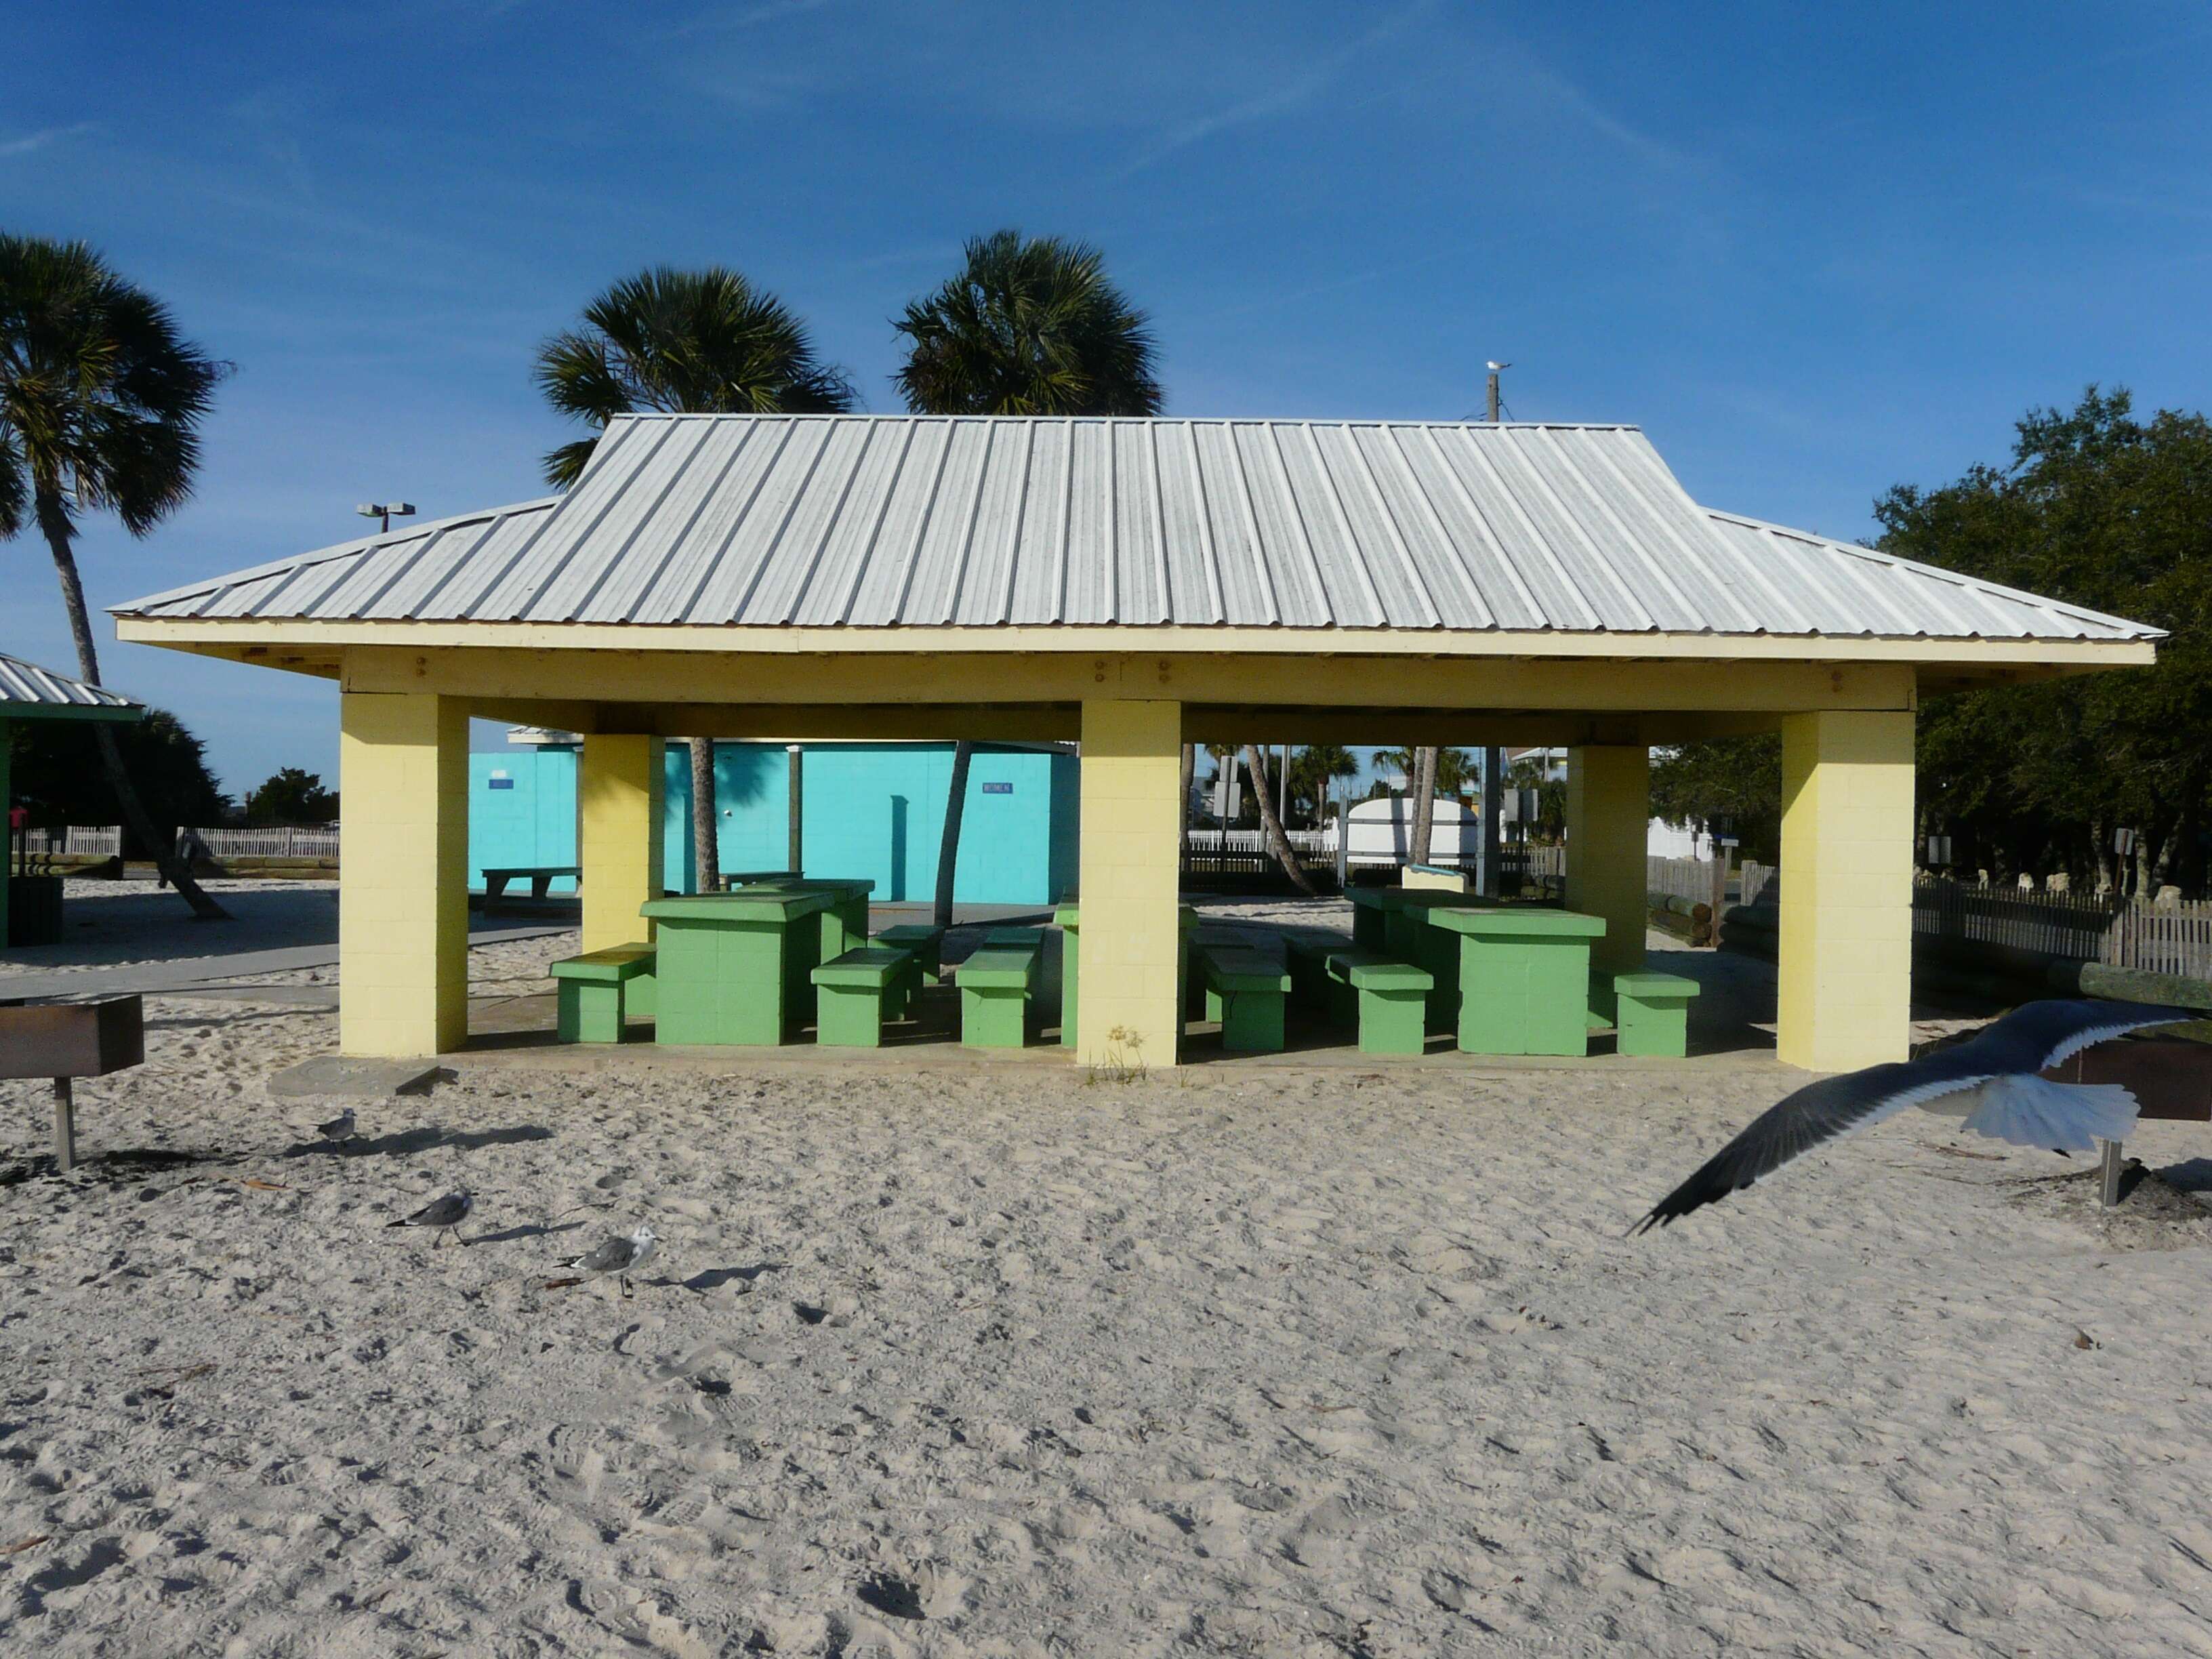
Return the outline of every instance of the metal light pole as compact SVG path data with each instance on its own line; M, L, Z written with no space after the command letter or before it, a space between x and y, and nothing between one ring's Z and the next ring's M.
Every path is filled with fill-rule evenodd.
M364 503L357 506L356 512L359 516L379 518L380 526L380 533L389 533L392 517L413 516L416 510L413 504L396 501L386 503Z

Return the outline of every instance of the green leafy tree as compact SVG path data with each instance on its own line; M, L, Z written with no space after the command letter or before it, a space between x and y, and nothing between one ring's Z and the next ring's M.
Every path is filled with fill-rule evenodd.
M0 234L0 539L10 539L35 525L54 562L83 681L101 684L98 655L74 550L80 514L112 511L133 537L143 537L190 499L199 458L198 429L227 368L184 337L164 304L120 276L88 245ZM98 724L92 742L121 823L200 916L220 918L228 914L198 885L174 852L172 833L151 817L125 766L125 746L110 725Z
M339 817L339 795L324 787L319 775L295 768L285 768L272 775L247 794L244 805L248 823L258 825L301 825L331 823Z
M1743 857L1767 864L1778 861L1781 795L1780 742L1778 735L1763 734L1693 743L1655 755L1650 778L1651 813L1669 823L1689 824L1704 832L1736 836ZM1564 821L1565 787L1553 783L1548 787L1559 792L1560 818Z
M2006 876L2064 872L2075 882L2147 888L2163 879L2203 892L2212 767L2212 426L2201 413L2166 410L2139 419L2129 392L2089 388L2072 410L2035 409L2020 422L2009 465L1974 467L1954 483L1929 490L1899 485L1876 504L1883 550L2166 629L2155 666L1932 699L1919 720L1919 804L1926 829L1952 834L1958 861ZM2136 853L2126 868L2114 858L2113 830L2136 830Z
M642 412L777 414L843 412L854 405L855 392L845 371L818 358L805 325L781 301L724 266L687 270L659 265L616 283L585 307L580 327L556 335L539 349L535 372L538 385L555 410L592 428L592 434L560 446L545 456L545 476L563 489L580 477L605 425L617 416ZM697 883L708 890L718 883L720 863L713 740L701 736L690 739L694 858Z
M28 811L33 823L50 827L117 823L121 811L111 774L102 763L96 725L60 720L12 722L12 793ZM140 721L112 729L114 740L141 810L166 828L214 826L225 821L234 809L206 765L204 744L168 711L155 708Z
M1105 276L1103 253L1086 244L1006 229L967 241L961 268L933 291L909 303L892 325L906 342L907 358L894 380L909 410L925 415L1151 416L1163 404L1148 320ZM935 912L936 925L949 926L972 744L956 743L939 860Z
M2009 462L1974 466L1954 483L1931 489L1900 484L1875 503L1882 550L2166 629L2155 666L1929 698L1917 720L1917 793L1922 830L1951 836L1956 864L2008 880L2022 874L2141 890L2165 880L2203 893L2212 783L2212 426L2201 413L2166 410L2139 419L2128 392L2090 387L2071 410L2033 410L2019 422ZM1749 857L1777 858L1781 789L1778 739L1768 736L1686 744L1654 766L1653 807L1662 817L1732 827ZM2124 866L2112 848L2118 828L2136 830L2135 854Z

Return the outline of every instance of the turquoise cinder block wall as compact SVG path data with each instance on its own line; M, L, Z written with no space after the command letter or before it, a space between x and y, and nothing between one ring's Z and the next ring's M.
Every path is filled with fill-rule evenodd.
M877 902L928 902L933 898L952 744L856 743L808 746L803 767L803 864L807 873L872 879ZM1047 905L1074 888L1077 866L1078 762L1066 752L979 745L971 761L955 900L965 903ZM788 756L783 745L723 742L716 751L720 864L725 872L782 869L788 864ZM665 758L665 871L670 887L691 886L689 757L682 746L671 746Z
M472 754L470 758L469 851L471 886L482 890L483 868L577 865L577 752L565 748L518 749L512 754ZM574 892L575 880L563 877L552 883L553 892ZM508 891L529 892L526 883Z

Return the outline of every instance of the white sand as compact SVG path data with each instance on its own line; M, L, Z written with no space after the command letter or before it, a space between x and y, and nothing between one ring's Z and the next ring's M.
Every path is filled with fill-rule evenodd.
M2108 1226L2049 1155L2001 1153L1916 1113L1662 1237L1624 1238L1638 1211L1790 1083L1786 1073L1237 1073L1097 1086L1048 1068L701 1071L638 1053L590 1074L477 1070L422 1100L363 1106L364 1148L344 1158L298 1146L317 1102L270 1103L261 1077L332 1043L326 1012L155 999L147 1066L79 1091L87 1148L167 1148L207 1162L0 1187L0 1649L64 1655L1418 1655L1536 1652L2047 1655L2212 1653L2212 1223L2185 1207ZM665 1242L630 1302L611 1285L546 1290L555 1260L643 1218ZM463 1182L478 1194L465 1250L380 1224ZM44 1090L0 1084L0 1161L43 1151ZM2203 1127L2149 1125L2130 1149L2157 1165L2212 1154ZM550 949L544 940L477 953L479 977L526 989Z

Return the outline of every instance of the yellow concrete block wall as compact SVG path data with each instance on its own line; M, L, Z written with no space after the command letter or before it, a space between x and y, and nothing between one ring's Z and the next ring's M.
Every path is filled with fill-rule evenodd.
M1099 700L1084 703L1081 728L1079 1060L1102 1065L1138 1058L1154 1066L1176 1063L1182 1018L1177 991L1179 937L1178 896L1182 811L1180 758L1182 709L1174 701ZM1115 1030L1137 1035L1138 1046L1112 1038Z
M1784 1061L1819 1072L1843 1071L1905 1058L1909 1051L1914 799L1914 717L1909 711L1790 714L1783 722L1783 803L1778 1000L1778 1054Z
M430 694L347 693L341 697L340 781L345 802L346 847L340 870L340 1047L344 1054L370 1057L429 1055L459 1047L467 1030L467 716L463 704Z
M586 735L583 742L579 787L582 949L586 951L652 940L651 924L639 915L643 903L663 896L663 740L656 736Z
M1566 905L1570 910L1601 917L1607 923L1605 935L1592 943L1592 970L1612 973L1639 971L1644 965L1644 939L1648 916L1647 860L1650 787L1649 750L1639 747L1593 746L1569 750L1566 811Z

